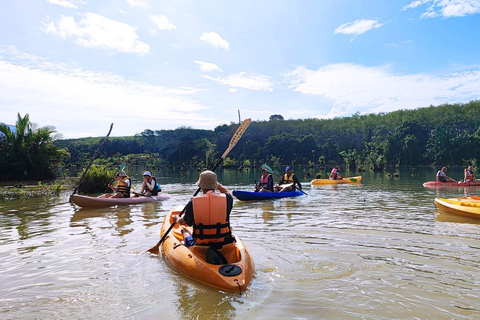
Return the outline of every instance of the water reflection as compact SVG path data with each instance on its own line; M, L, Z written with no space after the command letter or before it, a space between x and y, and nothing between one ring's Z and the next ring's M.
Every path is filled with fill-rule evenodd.
M177 302L178 312L182 319L233 319L236 315L236 310L230 301L232 296L211 288L205 287L202 285L194 285L180 281L175 287L175 291L178 298Z
M475 224L480 225L480 219L479 219L463 216L458 215L446 212L443 211L439 209L436 209L435 216L435 220L439 222L447 222L460 223Z
M80 208L75 211L71 219L70 227L85 227L85 230L92 230L89 225L90 223L95 224L97 223L90 220L92 219L97 218L103 218L110 223L111 227L116 231L119 236L123 236L133 231L133 228L125 228L133 222L131 216L131 212L134 206L119 206L112 208Z

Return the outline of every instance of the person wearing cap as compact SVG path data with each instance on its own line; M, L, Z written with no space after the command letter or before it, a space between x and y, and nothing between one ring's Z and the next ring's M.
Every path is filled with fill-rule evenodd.
M115 187L110 184L107 186L115 192L111 194L106 194L101 197L106 198L129 198L130 196L131 180L127 175L124 170L122 170L116 174L115 179L117 183Z
M330 180L342 180L344 177L340 174L337 166L335 166L332 170L329 177Z
M175 223L192 226L192 231L184 227L182 229L182 233L184 240L186 246L200 245L213 246L218 248L234 241L231 231L230 222L230 215L233 205L233 197L227 188L217 182L217 175L213 172L208 170L202 172L196 184L201 188L202 194L191 199L185 208L185 213L183 217L175 215ZM216 194L216 189L220 192Z
M145 171L143 174L143 180L141 192L136 194L132 197L142 196L146 196L150 197L153 196L158 195L158 192L161 192L161 188L157 181L155 177L153 177L150 171Z
M262 176L261 174L259 185L255 184L255 192L273 192L274 188L273 178L271 174L269 174L267 170L264 168L262 168Z
M295 191L298 185L298 189L302 190L302 185L298 179L292 171L291 167L287 166L285 169L285 175L282 177L280 177L280 183L279 183L281 188L279 192L284 192ZM286 186L281 186L284 185Z

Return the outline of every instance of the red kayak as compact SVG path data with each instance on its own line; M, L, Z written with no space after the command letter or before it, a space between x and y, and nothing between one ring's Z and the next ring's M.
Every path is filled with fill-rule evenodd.
M474 182L443 182L433 181L430 181L423 183L424 188L425 187L434 187L432 188L439 187L465 187L480 186L480 181Z

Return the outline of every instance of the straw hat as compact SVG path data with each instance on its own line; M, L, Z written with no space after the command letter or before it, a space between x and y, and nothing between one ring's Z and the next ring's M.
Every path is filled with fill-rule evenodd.
M205 189L216 189L218 185L217 181L217 177L215 173L211 171L207 170L200 174L199 179L196 183L200 188Z

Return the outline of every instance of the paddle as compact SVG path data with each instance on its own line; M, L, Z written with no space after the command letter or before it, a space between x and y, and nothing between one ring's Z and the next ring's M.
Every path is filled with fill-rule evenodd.
M102 142L93 155L85 169L80 179L75 187L73 192L69 200L72 201L72 196L77 192L80 185L84 178L86 173L97 155L100 149L105 143L109 136L111 132L113 127L113 123L112 122L108 133Z
M235 132L231 139L228 147L221 157L215 164L216 165L210 170L214 172L223 160L238 142L250 124L251 119L245 119L240 125ZM174 226L175 222L170 225L170 226L158 243L153 247L147 250L149 252L153 254L159 254L159 248L161 244L166 238L169 233ZM192 197L194 197L200 192L201 188L198 188ZM186 209L186 205L179 215L181 217L184 213Z
M349 180L353 182L357 182L357 179L353 178L349 178Z
M117 172L112 180L107 186L106 190L102 193L108 193L106 192L112 188L108 187L114 182L117 177L119 172ZM126 163L122 163L120 167L120 171L121 171L125 170L126 166Z
M267 170L270 174L274 174L278 176L279 177L281 176L279 175L270 168L267 164L264 164L260 167ZM297 189L306 195L309 195L301 189Z

